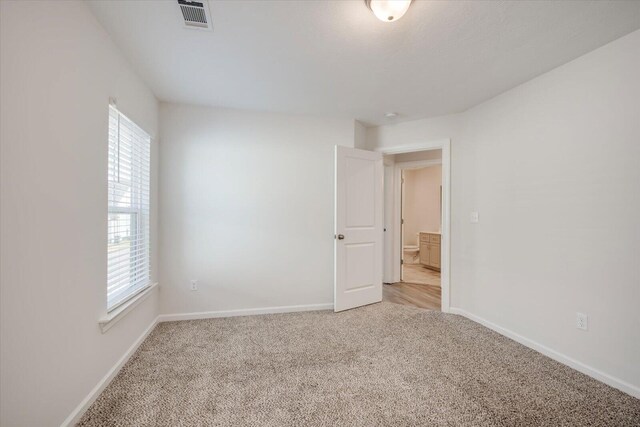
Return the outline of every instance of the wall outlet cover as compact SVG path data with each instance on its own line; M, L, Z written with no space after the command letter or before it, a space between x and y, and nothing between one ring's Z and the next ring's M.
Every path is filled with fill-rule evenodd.
M588 330L588 318L587 314L581 313L577 312L579 313L576 313L576 327L579 329L584 330Z
M198 281L196 280L191 280L190 283L192 292L193 291L197 291L198 289Z

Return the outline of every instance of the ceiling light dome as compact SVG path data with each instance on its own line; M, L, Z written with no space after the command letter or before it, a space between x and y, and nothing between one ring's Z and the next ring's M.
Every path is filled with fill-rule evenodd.
M385 22L391 22L396 21L402 17L406 12L411 4L411 0L365 0L366 5L370 8L377 18Z

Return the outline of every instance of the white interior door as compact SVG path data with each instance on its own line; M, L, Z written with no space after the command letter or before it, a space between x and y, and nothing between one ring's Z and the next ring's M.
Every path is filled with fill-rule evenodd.
M383 161L381 153L336 146L335 158L336 164L335 267L334 310L340 311L382 301L383 245Z

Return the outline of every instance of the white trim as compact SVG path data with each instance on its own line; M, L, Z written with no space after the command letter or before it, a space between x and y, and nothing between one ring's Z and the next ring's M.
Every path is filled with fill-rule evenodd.
M265 314L286 313L323 310L333 310L335 304L331 303L319 304L284 306L243 309L186 313L164 314L159 316L159 322L202 319L230 317L257 315Z
M396 179L395 174L395 164L391 156L384 156L384 218L384 228L383 257L383 283L394 283L394 272L395 268L393 255L394 247L393 243L394 233L393 233L395 221L394 202L393 198L395 197L394 184Z
M150 294L159 284L156 282L142 289L132 297L98 320L101 330L103 334L108 331L111 327L121 319L135 307L147 298Z
M437 140L407 145L388 147L379 147L374 150L386 155L442 149L442 157L439 161L442 165L442 218L441 241L441 288L442 292L441 301L441 311L449 313L450 303L450 226L451 220L450 197L451 187L450 144L450 139ZM396 189L394 199L394 211L397 215L396 209L399 205L399 190L400 180L396 179L394 185ZM393 232L394 234L394 253L400 254L400 247L395 236L401 234L396 232L396 224L394 224ZM399 277L398 263L394 263L394 279ZM429 160L420 162L405 162L414 166L420 164L427 164L427 162L434 162ZM399 171L398 165L403 163L396 163L396 170Z
M587 365L561 353L535 341L525 337L519 334L460 308L450 307L450 313L460 315L469 319L538 352L556 361L572 368L601 382L613 387L634 397L640 399L640 388L634 385Z
M74 426L81 418L85 412L94 402L97 398L115 377L130 358L155 327L159 321L159 317L158 315L141 335L129 348L125 353L80 403L62 423L60 427Z

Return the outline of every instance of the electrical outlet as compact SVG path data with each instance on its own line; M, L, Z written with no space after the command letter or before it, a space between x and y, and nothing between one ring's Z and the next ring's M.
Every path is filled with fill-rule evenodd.
M479 221L479 214L477 211L473 211L472 213L471 211L470 219L471 223L478 223Z
M197 291L198 289L198 281L196 280L192 280L190 281L191 287L191 291Z
M588 318L587 314L580 313L576 313L576 327L579 329L584 330L588 330Z

